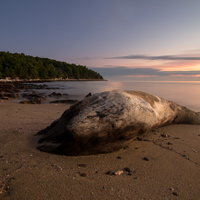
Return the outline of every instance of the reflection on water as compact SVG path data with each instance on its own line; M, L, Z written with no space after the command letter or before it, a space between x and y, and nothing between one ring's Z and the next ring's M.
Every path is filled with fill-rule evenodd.
M139 82L121 82L99 81L64 81L59 82L48 82L44 83L52 87L58 87L63 88L55 91L57 92L66 93L72 96L72 97L80 100L90 92L93 94L95 93L112 90L116 89L123 90L132 90L143 91L178 103L196 111L200 111L200 81L196 82ZM49 90L48 93L52 93L52 90ZM46 92L48 91L43 91Z

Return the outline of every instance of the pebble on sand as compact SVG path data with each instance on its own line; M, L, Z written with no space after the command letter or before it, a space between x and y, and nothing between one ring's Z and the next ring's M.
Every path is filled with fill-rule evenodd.
M80 176L85 177L88 175L85 173L81 173Z
M114 172L114 175L119 175L123 174L123 171L121 170L117 170L119 171Z
M173 145L174 144L170 142L166 143L169 145Z
M129 168L127 167L126 167L125 166L124 171L131 172L133 171Z
M178 196L178 193L176 192L171 193L176 196Z
M149 161L149 158L145 157L144 156L143 160L148 161Z
M165 134L161 134L162 137L167 137L169 136Z
M86 168L88 166L85 164L80 164L77 166Z
M113 175L113 172L111 171L106 172L107 175Z

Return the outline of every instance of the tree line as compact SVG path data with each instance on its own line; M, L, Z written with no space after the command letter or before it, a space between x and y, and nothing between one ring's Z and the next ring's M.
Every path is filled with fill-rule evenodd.
M14 78L27 79L38 79L36 78L43 79L63 78L66 79L66 78L73 79L103 79L103 77L98 73L94 71L89 69L85 66L73 64L65 63L67 62L62 62L46 58L35 57L21 53L21 54L16 53L4 52L0 52L0 78L10 77L14 79Z

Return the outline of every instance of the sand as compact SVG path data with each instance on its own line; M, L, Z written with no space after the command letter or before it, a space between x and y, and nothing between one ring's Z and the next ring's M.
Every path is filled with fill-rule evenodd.
M64 104L55 105L53 104L31 105L24 105L9 101L2 101L0 105L0 199L29 200L42 200L46 199L51 200L77 200L81 199L85 200L94 199L100 200L115 199L165 199L200 199L200 125L173 125L159 128L158 130L146 133L144 137L134 141L130 144L128 148L113 153L87 156L72 157L55 155L41 152L35 148L38 146L37 140L42 136L33 136L40 130L47 126L61 115L70 105ZM113 173L118 171L123 172L121 175L113 175Z

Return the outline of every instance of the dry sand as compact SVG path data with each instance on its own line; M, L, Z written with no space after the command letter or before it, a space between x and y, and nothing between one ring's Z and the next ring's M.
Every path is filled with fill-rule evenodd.
M63 200L77 200L81 199L85 200L94 199L102 200L113 199L153 199L157 200L162 199L166 200L169 199L200 199L200 125L174 125L163 127L153 132L147 133L142 141L136 140L129 145L129 148L123 149L114 153L88 156L72 157L55 155L42 152L36 149L39 136L34 136L38 131L49 125L54 120L60 117L61 115L70 105L63 104L57 105L50 104L42 105L24 105L12 102L4 101L0 103L0 164L0 199L29 200ZM116 171L122 170L122 175L112 175Z

